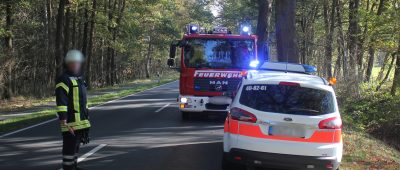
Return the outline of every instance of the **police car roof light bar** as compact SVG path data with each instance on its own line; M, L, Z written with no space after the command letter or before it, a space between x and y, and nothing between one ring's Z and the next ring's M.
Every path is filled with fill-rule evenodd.
M302 73L309 74L317 72L317 68L313 66L309 65L302 64L298 64L282 62L266 62L258 69L263 70L280 71L289 72Z

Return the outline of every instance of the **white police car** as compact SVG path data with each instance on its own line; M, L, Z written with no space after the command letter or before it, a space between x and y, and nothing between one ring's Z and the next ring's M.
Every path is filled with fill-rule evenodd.
M325 79L306 73L313 67L294 64L266 63L261 67L264 71L249 72L242 82L232 103L231 108L224 125L224 152L222 165L224 170L229 169L236 163L248 166L290 169L312 169L338 169L342 158L342 122L333 88Z

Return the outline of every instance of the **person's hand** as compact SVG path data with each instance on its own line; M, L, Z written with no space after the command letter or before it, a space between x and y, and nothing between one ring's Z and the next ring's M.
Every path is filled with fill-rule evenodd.
M67 127L69 132L73 135L75 136L74 129L68 125L66 120L61 120L60 123L61 124Z

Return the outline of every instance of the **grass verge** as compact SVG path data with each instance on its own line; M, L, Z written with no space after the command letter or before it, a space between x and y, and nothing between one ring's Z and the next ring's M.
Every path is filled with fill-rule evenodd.
M37 123L41 122L55 118L56 111L53 109L44 110L30 114L16 117L0 121L0 134L3 134L26 127L33 125ZM101 95L99 95L89 99L88 103L89 107L101 104L108 101L116 99L149 89L160 85L175 81L177 77L171 76L171 77L164 79L159 82L149 82L124 90L116 90L113 92ZM109 89L115 89L115 86L110 88L103 88L100 90Z
M344 153L342 161L341 169L350 170L355 170L378 169L396 170L400 169L400 152L391 146L388 145L382 141L373 137L362 130L353 128L348 128L346 127L343 135L344 145ZM351 122L345 119L344 122L345 126L351 126Z
M342 161L342 169L357 170L377 169L400 170L400 110L398 109L400 104L400 96L391 96L389 92L392 82L386 82L380 91L376 91L376 86L379 81L364 83L361 87L361 94L359 98L345 98L340 99L341 105L342 118L344 122L344 128L345 130L343 135L344 145L344 153Z

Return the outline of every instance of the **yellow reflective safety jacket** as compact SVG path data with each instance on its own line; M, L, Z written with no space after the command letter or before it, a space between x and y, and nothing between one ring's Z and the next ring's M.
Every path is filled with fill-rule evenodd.
M73 76L73 75L66 72L57 79L55 90L57 109L57 115L60 120L67 120L67 124L75 130L80 130L90 128L90 124L87 103L87 99L86 95L87 91L86 88L86 84L82 77ZM61 125L61 132L67 132L68 128L64 125Z

